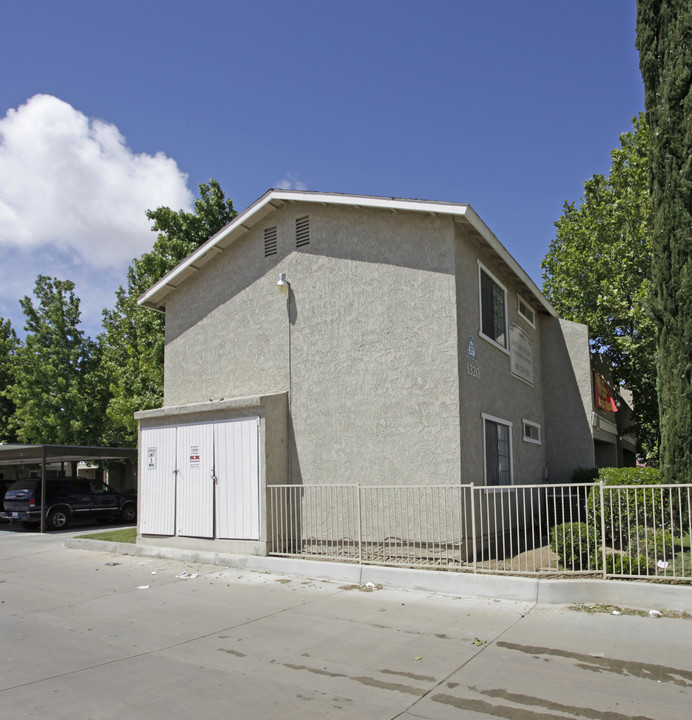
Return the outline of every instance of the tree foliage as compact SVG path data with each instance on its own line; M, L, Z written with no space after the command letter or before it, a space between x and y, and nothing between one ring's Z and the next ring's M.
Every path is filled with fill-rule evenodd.
M8 391L14 380L17 349L19 345L18 339L9 319L0 317L0 443L16 441L16 433L9 425L10 419L14 415L15 405L8 393Z
M105 390L98 382L97 371L99 363L98 347L79 330L80 316L80 300L74 295L74 283L39 275L35 283L34 294L38 305L28 296L20 301L26 320L25 329L27 333L24 343L15 344L14 373L6 395L15 407L8 426L21 442L32 443L89 445L97 443L100 437L105 400Z
M661 469L666 482L692 482L692 4L687 0L639 0L637 19L637 45L640 55L640 66L645 88L645 103L650 129L651 192L653 207L653 286L652 309L655 320L658 351L658 391L661 414Z
M604 355L612 367L614 380L633 391L635 430L638 438L640 454L652 461L656 460L659 432L656 390L655 329L648 311L651 293L652 215L648 173L648 125L642 115L633 118L633 130L620 136L620 146L611 153L612 163L609 176L595 175L585 183L581 204L565 202L562 216L556 223L556 235L542 264L545 294L563 318L588 325L594 349Z
M114 309L104 311L103 320L104 332L99 338L103 352L103 374L112 394L107 409L109 423L103 442L114 445L135 444L137 425L133 417L134 412L161 406L163 396L163 365L165 320L163 314L141 309L137 304L137 298L192 252L232 220L236 216L231 199L226 199L217 180L210 180L209 184L201 184L199 188L200 196L195 202L194 212L174 211L167 207L147 211L147 216L153 223L152 230L158 233L153 249L132 262L127 273L127 284L118 288Z

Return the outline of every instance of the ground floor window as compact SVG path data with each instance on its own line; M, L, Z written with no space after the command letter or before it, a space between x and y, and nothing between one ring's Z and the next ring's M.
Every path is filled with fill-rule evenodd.
M512 423L483 413L485 460L485 481L487 486L507 486L512 484L512 445L511 441Z
M541 444L541 426L538 424L525 419L522 420L523 432L523 440L528 443Z

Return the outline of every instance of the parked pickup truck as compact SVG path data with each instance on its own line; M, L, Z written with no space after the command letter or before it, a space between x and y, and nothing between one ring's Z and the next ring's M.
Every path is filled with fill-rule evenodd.
M78 477L64 477L60 478L47 478L46 483L46 527L50 529L62 529L68 526L72 519L89 518L105 522L115 520L130 524L136 520L137 507L135 495L119 494L102 481ZM40 523L41 513L41 480L32 478L14 482L6 491L4 501L4 511L0 513L0 517L13 521L20 521L26 527L35 527Z

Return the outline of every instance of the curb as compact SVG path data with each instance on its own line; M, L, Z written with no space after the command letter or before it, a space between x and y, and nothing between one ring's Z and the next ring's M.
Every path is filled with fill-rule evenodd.
M247 556L151 545L140 545L72 537L65 542L65 547L70 548L144 557L152 557L191 563L204 564L360 585L370 582L392 588L479 598L489 598L548 605L581 603L608 604L641 609L661 609L692 612L692 586L675 586L633 581L582 579L565 580L482 574L473 574L369 565L363 565L263 556Z

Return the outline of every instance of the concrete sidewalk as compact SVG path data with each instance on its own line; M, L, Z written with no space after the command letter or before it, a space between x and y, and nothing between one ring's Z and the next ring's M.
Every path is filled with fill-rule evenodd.
M238 718L415 720L477 719L491 716L520 720L590 719L687 720L692 699L691 620L575 612L563 606L395 589L385 583L384 589L365 593L348 584L158 557L64 548L66 534L48 537L29 533L0 533L0 614L3 641L0 656L0 699L5 717L110 720Z
M664 609L692 612L692 586L628 581L588 579L552 579L501 575L464 573L315 561L292 558L232 555L150 544L109 543L97 540L74 538L65 542L68 547L134 555L144 557L155 557L248 570L361 585L370 582L392 588L423 591L477 598L495 598L542 604L559 604L580 603L609 604L642 609Z

